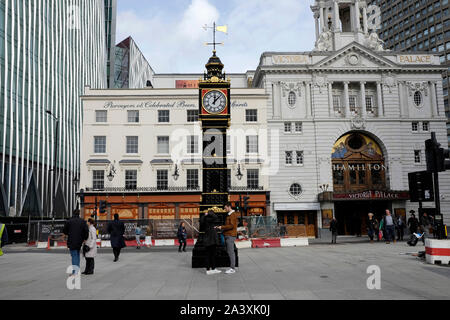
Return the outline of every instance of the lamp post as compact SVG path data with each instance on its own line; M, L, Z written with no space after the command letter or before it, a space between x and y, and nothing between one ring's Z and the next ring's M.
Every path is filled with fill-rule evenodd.
M78 190L78 186L79 180L77 176L77 175L76 173L73 179L73 182L75 190L76 200L76 205L75 207L76 209L79 208L77 192Z
M179 177L179 171L178 166L179 165L175 164L175 168L174 173L172 176L175 181L177 181Z
M58 149L59 145L58 142L59 136L58 138L59 130L59 118L54 115L49 109L45 112L52 117L56 122L55 129L55 140L54 161L53 169L54 177L54 181L55 189L52 195L52 217L55 218L55 211L56 195L57 185L56 187L57 179L57 169L56 171L57 163Z

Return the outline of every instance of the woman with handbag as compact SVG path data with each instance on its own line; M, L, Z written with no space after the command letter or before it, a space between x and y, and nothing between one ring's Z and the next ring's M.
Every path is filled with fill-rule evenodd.
M209 275L221 273L221 271L215 269L216 263L216 249L219 244L219 240L217 232L216 227L219 221L213 210L209 210L201 219L201 223L203 226L205 234L203 239L203 243L206 249L206 274Z
M89 235L83 246L83 255L85 256L86 262L86 266L85 270L82 274L86 275L90 275L94 274L94 258L96 257L97 253L97 242L96 244L97 236L97 231L94 225L94 221L91 217L87 222L89 230Z

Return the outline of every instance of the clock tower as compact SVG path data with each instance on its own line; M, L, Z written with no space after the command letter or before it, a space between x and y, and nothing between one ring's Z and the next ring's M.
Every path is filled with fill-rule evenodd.
M226 150L227 142L227 130L230 125L231 110L230 97L230 80L227 80L223 71L224 66L214 50L212 56L206 65L207 72L204 75L204 79L199 81L199 119L201 123L203 135L203 153L202 158L203 166L202 170L203 182L203 187L200 208L201 217L208 210L214 210L220 219L222 225L225 221L225 212L222 207L229 201L228 185L227 154ZM192 264L193 268L204 267L205 262L206 252L202 243L203 235L201 225L199 237L193 251ZM225 267L229 266L228 256L224 247L218 247L216 261L218 267Z

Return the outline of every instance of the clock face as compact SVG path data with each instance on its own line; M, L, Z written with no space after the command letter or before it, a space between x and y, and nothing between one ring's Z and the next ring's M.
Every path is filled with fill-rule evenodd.
M220 91L216 90L213 90L206 93L203 98L203 106L206 111L212 114L218 114L224 111L227 105L227 99L224 93Z

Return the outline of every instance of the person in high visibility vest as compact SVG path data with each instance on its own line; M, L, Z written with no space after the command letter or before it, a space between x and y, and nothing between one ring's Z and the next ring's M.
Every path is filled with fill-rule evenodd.
M4 255L3 254L3 252L1 248L8 243L8 238L6 226L5 224L1 224L0 222L0 256Z

